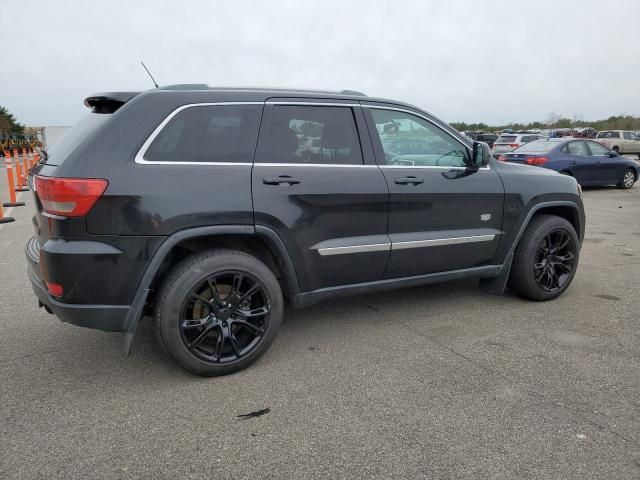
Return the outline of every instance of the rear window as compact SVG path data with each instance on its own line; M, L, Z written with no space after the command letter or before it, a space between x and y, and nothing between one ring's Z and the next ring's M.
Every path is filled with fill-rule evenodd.
M46 152L48 156L46 163L52 165L61 165L78 146L85 142L89 141L111 117L111 114L89 113L76 124L62 135Z
M526 144L519 147L512 151L512 153L524 154L535 153L545 153L549 151L559 143L557 142L551 142L544 140L538 140Z
M597 136L597 138L620 138L620 136L619 132L607 131L602 131L604 132L600 132Z
M531 135L527 136L522 136L521 141L524 143L531 142L539 139L540 137L536 135Z
M175 114L155 138L144 154L144 160L155 162L178 162L201 163L205 162L252 163L256 143L261 105L217 105L215 106L192 106Z
M500 136L495 143L514 143L517 137L518 136L515 135L511 136Z

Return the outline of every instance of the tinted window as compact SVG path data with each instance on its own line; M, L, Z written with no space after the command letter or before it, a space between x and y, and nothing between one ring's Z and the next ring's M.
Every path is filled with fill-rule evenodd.
M515 135L511 136L506 136L502 135L504 136L500 136L495 143L514 143L517 137Z
M597 138L620 138L619 132L605 131L601 132L597 135Z
M630 132L623 132L624 139L630 140L634 140L635 139L633 134Z
M330 164L363 164L363 159L352 109L347 107L305 106L274 106L270 123L265 134L264 143L262 150L263 161L270 163Z
M531 135L527 136L523 136L521 140L524 143L531 142L540 139L540 137L536 135Z
M538 140L526 144L513 150L512 153L520 153L524 154L531 153L542 153L550 151L553 148L558 145L559 142L556 142L544 140Z
M463 144L459 142L436 126L421 118L407 113L390 110L370 109L382 146L387 164L409 166L465 166L466 150Z
M584 142L580 141L576 142L570 142L567 147L567 149L568 153L572 155L583 156L588 156L589 154L586 148L586 146Z
M47 150L48 156L46 163L53 165L61 165L68 156L79 146L85 141L89 141L93 136L97 134L101 127L113 116L110 114L90 113L83 118L75 125L67 131Z
M162 130L152 143L144 155L145 160L152 161L203 162L226 162L251 163L256 143L261 105L217 105L215 106L197 106L186 108L175 115Z
M610 150L602 145L598 143L594 142L588 142L589 147L592 156L608 156Z

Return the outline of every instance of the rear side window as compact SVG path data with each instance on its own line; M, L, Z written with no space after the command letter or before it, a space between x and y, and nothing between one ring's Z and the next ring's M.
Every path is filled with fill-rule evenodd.
M500 136L495 143L514 143L517 137L515 135L511 136L506 136L502 135L504 136Z
M589 156L589 152L587 150L585 142L579 141L575 142L570 142L567 146L567 152L572 155L581 156Z
M201 163L206 162L239 163L252 163L257 138L261 105L224 105L202 106L196 105L185 109L175 114L156 137L144 154L144 160L155 162L178 162Z
M291 106L281 105L273 107L271 119L263 137L261 133L260 161L268 163L321 164L350 164L359 165L364 164L358 134L352 109L348 107L302 106Z
M62 135L47 151L48 156L46 163L52 165L61 165L68 156L79 146L84 142L90 141L108 121L111 117L111 114L90 113L84 117L76 124Z

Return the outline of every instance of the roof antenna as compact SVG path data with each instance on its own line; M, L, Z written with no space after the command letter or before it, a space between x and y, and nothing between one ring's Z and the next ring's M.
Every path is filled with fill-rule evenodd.
M159 87L157 83L147 67L146 66L143 61L140 61L140 62L147 73L151 79L155 86L155 88L157 88Z

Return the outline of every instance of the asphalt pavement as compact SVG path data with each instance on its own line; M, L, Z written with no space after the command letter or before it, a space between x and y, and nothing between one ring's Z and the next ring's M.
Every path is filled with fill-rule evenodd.
M21 195L28 205L12 210L17 222L0 227L0 478L210 478L233 479L487 478L640 479L640 184L629 191L602 188L584 191L588 225L578 273L570 289L556 301L535 304L512 296L491 296L480 292L476 281L464 281L330 301L313 308L288 312L278 338L264 357L251 368L227 377L204 379L184 372L163 356L148 322L144 322L131 357L121 355L122 336L66 325L39 308L25 273L24 244L32 234L30 193ZM4 172L0 172L0 195L6 195ZM258 417L237 416L270 409Z

